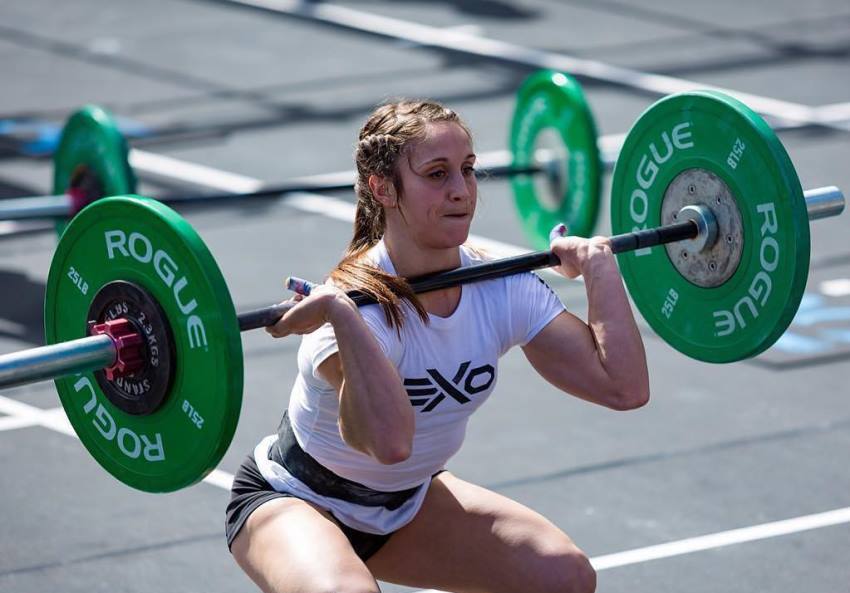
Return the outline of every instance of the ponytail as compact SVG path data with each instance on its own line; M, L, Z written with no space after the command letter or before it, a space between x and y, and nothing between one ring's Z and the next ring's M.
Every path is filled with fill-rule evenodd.
M330 279L338 286L346 290L358 290L372 297L383 307L387 323L399 332L404 322L402 307L403 301L407 301L425 323L429 322L427 313L409 284L404 278L382 271L368 261L365 254L384 237L386 218L384 208L375 198L369 186L369 177L373 175L384 177L392 182L398 199L402 199L403 189L398 168L399 157L412 143L425 138L428 124L446 121L458 123L471 136L469 130L455 112L437 103L428 101L401 101L379 106L368 119L360 133L354 157L357 167L357 179L354 189L358 197L353 236L343 258L330 274Z

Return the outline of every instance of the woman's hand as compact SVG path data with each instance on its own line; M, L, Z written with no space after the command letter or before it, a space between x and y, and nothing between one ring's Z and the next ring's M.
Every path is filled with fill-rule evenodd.
M568 278L575 278L580 275L586 275L589 263L603 260L614 261L609 238L601 236L597 236L590 238L585 238L574 236L556 236L551 242L550 247L560 261L560 265L555 267L556 271Z
M333 323L335 317L343 311L356 310L356 306L344 292L338 288L331 285L320 285L312 290L310 296L306 297L299 294L285 302L294 304L277 323L266 328L267 333L276 338L284 337L292 334L301 335L311 333L329 321Z

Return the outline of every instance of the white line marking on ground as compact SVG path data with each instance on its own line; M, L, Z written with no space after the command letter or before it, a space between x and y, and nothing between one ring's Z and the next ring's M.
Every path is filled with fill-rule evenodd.
M8 416L6 417L0 417L0 432L10 430L38 425L38 421L32 418L27 418L19 416Z
M0 430L7 430L32 426L40 426L72 437L78 438L62 407L43 409L8 398L0 395L0 413L8 415L0 419ZM230 489L233 478L232 474L216 469L206 476L203 481L226 490Z
M850 102L842 102L821 106L816 109L816 115L817 121L825 122L828 125L835 127L841 127L846 130L850 130ZM839 124L843 121L843 125Z
M594 79L617 83L663 95L698 89L712 89L726 93L745 103L758 112L775 117L780 125L790 126L795 124L814 123L831 124L822 120L816 108L804 105L674 77L643 72L578 57L539 50L446 28L441 28L365 12L336 4L299 0L226 0L231 3L273 12L292 15L371 34L407 42L542 68L548 68Z
M634 564L732 545L786 535L850 522L850 506L840 509L742 528L672 542L593 558L592 563L596 570L602 570Z
M42 426L61 433L76 437L76 434L66 416L62 407L45 410L8 398L0 396L0 412L19 419L25 423L20 426Z
M167 179L177 179L200 186L214 188L237 193L248 193L258 190L263 184L260 180L206 166L136 149L130 149L129 162L134 170L139 170L157 177L163 177Z
M23 324L18 323L7 319L0 319L0 332L9 335L21 337L27 334L27 327Z
M132 167L137 171L168 179L189 183L197 186L237 193L256 191L265 185L261 180L183 161L175 158L132 149L129 158ZM308 192L288 193L285 199L286 204L299 210L346 222L354 222L355 205L350 202L329 196ZM470 243L480 247L497 256L504 257L529 252L527 248L474 235L469 236ZM481 156L485 163L496 163L503 154L503 150ZM335 177L347 175L348 171L323 175L322 177Z
M820 292L826 296L839 297L850 295L850 278L841 278L839 279L835 279L824 281L820 283Z

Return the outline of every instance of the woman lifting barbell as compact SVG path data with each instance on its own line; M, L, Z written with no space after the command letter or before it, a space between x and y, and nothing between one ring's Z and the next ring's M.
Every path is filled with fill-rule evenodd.
M237 472L227 513L227 541L239 565L265 591L378 591L376 580L455 591L592 591L596 576L587 558L562 530L531 509L442 470L462 444L468 418L494 390L499 356L519 344L534 368L553 385L580 398L615 409L635 409L648 401L648 376L643 346L607 239L556 238L552 244L565 277L585 276L589 305L587 324L570 313L541 279L531 272L415 296L402 278L480 262L485 256L465 245L477 199L472 140L468 128L453 111L432 102L400 102L379 107L363 126L356 152L358 201L354 235L343 261L331 272L329 281L302 300L268 331L275 337L304 334L298 357L298 374L278 434L263 439ZM374 295L381 304L358 309L344 291L355 288Z

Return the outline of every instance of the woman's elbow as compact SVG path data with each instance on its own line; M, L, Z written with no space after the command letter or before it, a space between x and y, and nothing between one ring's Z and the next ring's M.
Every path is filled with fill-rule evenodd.
M412 452L412 442L408 441L406 442L400 441L396 443L385 443L380 446L375 448L372 452L373 457L379 462L384 465L393 465L403 462L409 458Z
M608 407L618 411L627 411L637 409L643 407L649 402L650 396L650 391L648 386L618 391L609 399Z
M408 459L412 455L413 441L413 426L408 427L406 422L398 421L392 426L375 430L371 436L364 436L357 444L351 436L343 432L343 440L353 447L370 456L383 465L392 465L400 463Z
M386 426L379 432L379 437L372 442L372 454L381 464L390 465L400 463L408 459L412 453L415 428L415 419L412 407L408 405L404 408L402 413L396 416L393 422Z

